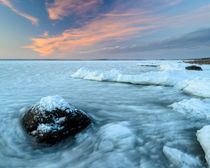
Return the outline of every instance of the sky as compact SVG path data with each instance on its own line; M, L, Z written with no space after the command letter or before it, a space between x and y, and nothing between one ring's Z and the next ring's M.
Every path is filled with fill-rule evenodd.
M185 59L210 57L210 0L0 0L0 59Z

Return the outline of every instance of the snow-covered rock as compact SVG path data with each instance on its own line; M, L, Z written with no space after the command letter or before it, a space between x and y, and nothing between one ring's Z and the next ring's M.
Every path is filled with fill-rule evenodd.
M206 125L208 126L204 126L202 129L198 130L196 136L197 134L197 139L201 145L205 153L205 158L210 168L210 125Z
M35 138L37 142L42 143L53 144L71 135L74 135L86 127L90 124L90 120L88 116L83 112L77 109L64 100L62 97L58 96L48 96L43 98L36 104L31 108L29 110L24 116L22 121L25 129L27 133Z

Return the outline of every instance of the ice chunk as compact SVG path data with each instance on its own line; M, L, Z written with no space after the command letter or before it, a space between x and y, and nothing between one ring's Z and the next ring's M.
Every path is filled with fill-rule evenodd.
M210 99L206 99L202 100L200 99L193 98L189 99L185 99L179 102L176 102L169 106L171 107L176 111L185 114L201 119L210 119L210 113L209 108L210 110Z
M105 72L91 71L85 68L81 68L73 74L70 76L73 78L79 78L88 80L101 81L116 81L116 80L120 74L118 70L113 70Z
M163 152L168 160L178 168L197 168L202 166L200 160L198 158L185 153L184 153L181 151L177 149L165 146L163 148Z
M185 80L184 81L179 83L178 87L180 87L180 89L181 89L186 93L197 96L206 98L210 98L210 81L209 79L205 79L205 76L203 76L203 79L199 79Z
M205 153L205 158L210 168L210 125L206 125L208 126L204 126L202 129L198 130L196 136L197 134L197 139L201 145Z
M132 149L136 140L136 137L132 130L130 129L128 123L122 122L123 123L118 123L108 124L104 126L100 129L99 133L101 137L101 142L99 145L99 150L105 151L109 151L113 149L115 147L118 149ZM108 148L107 146L108 144Z

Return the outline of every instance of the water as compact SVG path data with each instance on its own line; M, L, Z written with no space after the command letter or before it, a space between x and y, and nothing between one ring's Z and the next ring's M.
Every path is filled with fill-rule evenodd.
M0 68L0 167L5 168L26 168L30 167L35 168L106 168L174 168L178 167L183 168L193 168L206 167L205 155L196 138L196 132L209 123L210 81L210 66L206 65L201 67L205 70L201 72L183 70L187 64L177 61L78 61L0 61ZM21 124L21 118L28 108L38 102L41 98L50 95L59 95L78 108L88 113L93 119L93 124L74 138L69 138L54 146L42 148L32 143L23 130ZM154 66L141 66L143 65L156 65Z

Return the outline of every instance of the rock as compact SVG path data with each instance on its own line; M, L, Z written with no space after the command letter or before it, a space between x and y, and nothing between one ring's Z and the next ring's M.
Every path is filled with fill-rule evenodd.
M69 136L72 136L79 132L83 129L87 127L91 122L91 121L87 114L77 109L64 100L62 97L58 96L50 96L42 98L37 104L36 104L31 108L29 110L24 116L22 120L22 123L24 128L28 134L35 138L35 139L38 143L53 144L60 141Z
M202 68L198 66L194 65L190 66L185 67L185 69L190 70L202 71Z

